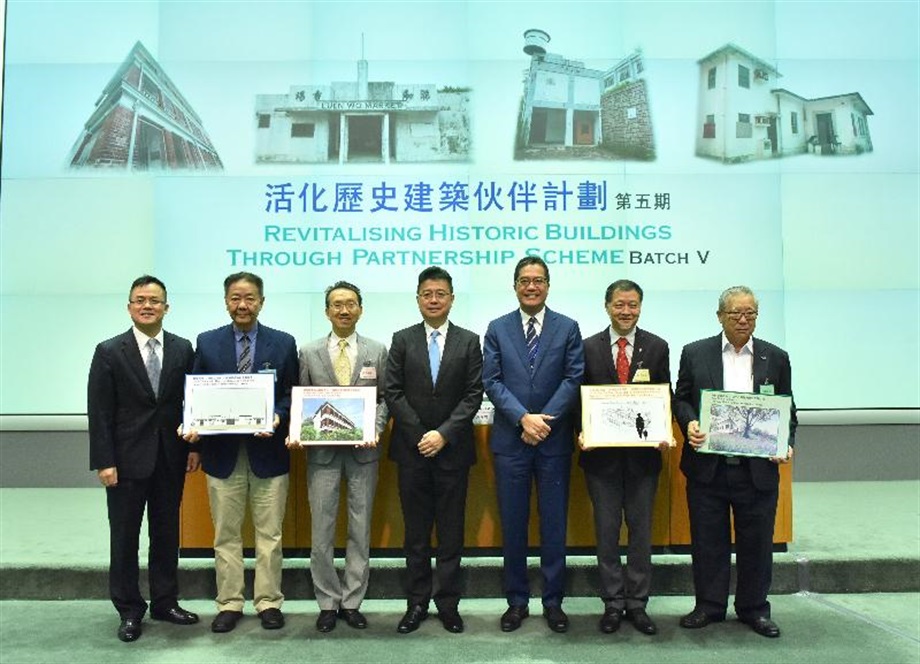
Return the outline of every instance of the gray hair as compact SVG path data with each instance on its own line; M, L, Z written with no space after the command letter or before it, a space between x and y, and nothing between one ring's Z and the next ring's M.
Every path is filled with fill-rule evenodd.
M749 287L742 285L730 287L724 290L719 297L718 311L723 312L729 299L736 296L751 296L754 300L755 308L759 308L759 303L754 293Z

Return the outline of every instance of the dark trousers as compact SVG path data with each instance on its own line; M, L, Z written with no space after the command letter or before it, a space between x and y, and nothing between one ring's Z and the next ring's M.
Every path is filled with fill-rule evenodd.
M148 574L151 606L156 612L177 606L178 586L177 576L179 541L179 510L184 476L169 468L161 448L153 474L147 479L130 479L119 477L117 486L106 489L110 536L110 562L109 575L110 597L121 618L143 618L148 607L140 592L138 556L141 525L146 506L149 538Z
M447 470L438 468L433 461L410 466L398 465L399 493L405 527L405 551L408 579L407 606L421 605L427 607L432 597L439 610L456 610L461 596L461 562L464 540L466 499L468 483L469 467ZM433 552L436 557L437 591L433 593L433 578L431 560ZM437 538L437 548L434 552L431 544L433 531Z
M601 583L601 597L608 608L621 609L646 608L649 596L652 570L651 557L651 536L654 501L658 483L658 474L633 475L624 462L604 469L603 473L586 472L585 477L594 512L598 566ZM624 513L628 530L627 563L625 572L620 560L619 537Z
M503 541L503 584L508 606L527 606L530 595L527 568L528 539L531 487L536 482L540 530L540 562L543 581L542 604L547 607L560 606L564 596L567 519L571 454L553 456L538 454L535 447L527 446L521 453L514 455L494 455L497 489Z
M738 465L730 465L720 458L712 483L704 484L687 479L687 494L691 532L692 564L697 607L713 617L725 617L730 586L732 514L734 521L737 580L734 607L739 618L746 620L770 616L770 604L767 598L772 580L772 559L773 535L779 487L768 491L760 491L753 485L746 459Z

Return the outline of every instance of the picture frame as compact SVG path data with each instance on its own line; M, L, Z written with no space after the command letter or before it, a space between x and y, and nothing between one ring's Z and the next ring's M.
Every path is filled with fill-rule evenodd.
M659 447L662 443L673 446L670 385L666 384L643 384L616 385L581 385L582 427L585 447Z
M704 453L763 458L785 458L788 453L789 427L791 415L792 397L787 395L777 395L710 390L701 390L700 409L700 431L706 435L706 441L696 451Z
M377 386L298 386L293 388L289 439L290 443L301 445L362 445L376 442Z
M230 433L239 434L272 433L274 417L274 373L234 373L230 374L186 374L182 431L186 433L193 430L202 436Z

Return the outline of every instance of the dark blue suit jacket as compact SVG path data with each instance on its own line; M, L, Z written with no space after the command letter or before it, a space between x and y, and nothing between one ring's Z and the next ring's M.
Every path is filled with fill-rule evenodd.
M484 339L483 386L495 408L494 422L491 431L490 446L494 454L514 455L523 451L525 444L521 439L520 418L527 413L543 413L556 417L549 423L552 430L550 436L536 447L537 453L547 455L571 454L573 447L573 434L580 389L585 368L583 343L577 322L546 308L534 370L530 370L520 310L516 310L492 321L489 325Z
M723 390L722 338L721 334L686 345L682 352L674 401L674 412L686 441L688 422L699 419L701 389ZM760 339L753 338L753 386L755 392L760 392L763 385L772 385L776 395L792 395L791 376L791 367L788 355L784 350ZM715 474L719 455L698 453L688 444L684 444L680 466L685 476L703 484L711 482ZM779 475L777 464L762 458L749 458L749 465L753 483L759 490L770 490L778 487ZM797 422L795 405L793 401L789 429L789 444L794 445Z
M271 438L261 438L250 435L228 434L202 437L201 452L202 467L207 474L222 479L227 478L235 468L240 442L246 442L250 467L255 475L263 478L283 475L289 471L290 457L284 441L288 433L292 388L298 380L299 365L295 340L291 335L259 324L253 366L254 371L275 369L275 411L281 421ZM232 324L200 334L197 339L193 374L237 373L237 364L234 332Z

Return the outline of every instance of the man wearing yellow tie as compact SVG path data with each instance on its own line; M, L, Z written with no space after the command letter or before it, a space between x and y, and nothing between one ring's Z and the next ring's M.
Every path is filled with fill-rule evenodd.
M333 630L339 617L355 629L367 628L367 620L359 610L368 586L370 531L373 503L377 483L379 451L376 443L352 446L334 445L310 446L308 450L308 491L312 520L311 543L311 572L314 590L320 610L316 623L317 630L324 633ZM338 385L377 386L378 401L376 423L377 441L387 422L388 414L383 397L383 375L387 360L387 350L383 344L356 334L356 325L363 312L360 288L340 280L325 291L325 312L332 325L330 333L300 348L300 386L333 386ZM334 566L334 541L342 478L346 481L349 521L344 574L340 577Z

